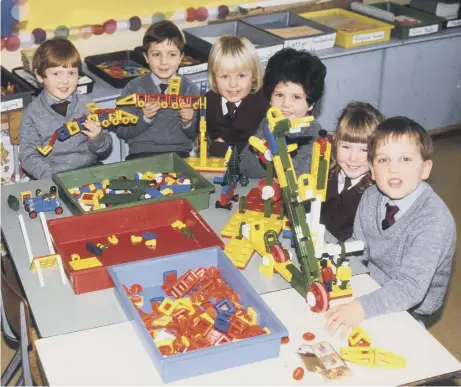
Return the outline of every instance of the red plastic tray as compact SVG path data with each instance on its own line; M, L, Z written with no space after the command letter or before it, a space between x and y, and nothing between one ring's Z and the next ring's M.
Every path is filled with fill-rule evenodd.
M170 201L126 208L105 212L49 220L48 224L52 238L58 252L61 256L66 273L76 294L80 294L113 287L113 283L107 271L107 267L120 264L216 246L223 248L225 244L186 199L179 199ZM110 245L98 258L102 266L75 271L69 264L72 254L79 254L81 259L96 256L85 247L88 242L99 243L107 243L109 235L115 235L119 241L117 245ZM144 241L134 246L131 241L131 235L141 236L143 232L151 232L157 235L157 245L155 249L151 249L145 246ZM180 231L170 226L175 220L180 220L194 233L194 237L188 238Z

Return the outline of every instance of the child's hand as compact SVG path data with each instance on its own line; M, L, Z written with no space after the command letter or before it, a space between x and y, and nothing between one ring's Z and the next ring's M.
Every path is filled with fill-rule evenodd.
M147 103L146 104L142 109L143 114L146 119L151 119L156 116L158 112L160 109L160 105L155 101L151 101Z
M362 306L359 301L353 301L346 304L339 305L332 308L324 314L326 319L325 328L330 335L334 335L338 328L342 325L342 330L340 336L341 339L345 337L348 333L350 329L354 328L360 324L365 318L365 312Z
M194 111L191 105L184 105L179 111L179 113L178 113L183 124L183 126L187 126L192 120L193 119Z
M86 129L83 129L82 132L83 133L87 136L90 141L92 141L96 140L99 136L101 132L101 126L100 122L89 120L88 119L82 124L84 125Z

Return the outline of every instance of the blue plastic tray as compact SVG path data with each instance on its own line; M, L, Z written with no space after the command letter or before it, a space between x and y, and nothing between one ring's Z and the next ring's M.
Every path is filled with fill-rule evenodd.
M220 248L208 248L192 252L174 255L138 262L114 266L108 269L115 286L117 296L129 320L134 320L137 332L164 382L169 382L276 357L279 355L281 338L288 335L288 331L278 318L269 308L249 283L227 257ZM219 268L223 278L227 284L240 294L240 303L246 308L250 306L257 312L258 324L262 327L268 327L271 333L239 341L201 349L167 357L161 355L138 314L124 290L122 284L129 286L136 283L143 287L143 298L147 299L164 294L160 287L163 283L163 272L170 270L176 270L179 278L186 270L214 266ZM150 308L150 302L145 302L146 308Z

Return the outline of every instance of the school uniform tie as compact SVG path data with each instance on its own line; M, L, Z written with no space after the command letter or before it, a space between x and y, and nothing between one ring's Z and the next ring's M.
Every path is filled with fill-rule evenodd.
M342 192L347 192L347 191L351 186L351 180L350 178L346 176L345 179L344 187Z
M228 114L229 118L234 119L236 113L237 107L235 103L230 102L226 102L226 103L228 110Z
M386 205L386 212L385 219L382 220L382 226L383 230L387 229L395 223L395 216L398 211L399 211L399 207L398 206L390 205L388 202Z
M161 92L161 94L166 94L166 91L168 87L168 84L164 83L160 83L159 85Z
M67 108L70 103L68 100L65 101L51 105L51 108L56 112L64 117L66 116L67 112Z

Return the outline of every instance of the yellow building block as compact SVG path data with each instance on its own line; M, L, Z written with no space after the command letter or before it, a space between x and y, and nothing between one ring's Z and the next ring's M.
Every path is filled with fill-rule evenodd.
M366 331L359 327L356 327L349 333L348 338L349 346L370 346L372 342L370 337Z
M53 267L57 265L58 264L58 260L59 254L54 254L50 255L47 255L34 258L30 266L30 271L35 273L36 269L35 262L38 261L41 269L45 269Z
M166 298L162 301L162 302L158 308L158 310L166 315L170 316L176 308L178 304L177 300L174 301L170 299Z
M174 222L170 225L174 228L182 229L183 228L187 226L182 222L179 220L178 220Z
M160 192L165 196L172 195L174 192L169 188L165 188L167 189L164 189Z
M266 334L270 334L271 332L269 328L268 327L264 327L263 330Z
M112 245L117 245L119 241L118 239L115 235L111 235L107 238L108 240L108 242Z
M149 248L155 248L156 246L156 239L151 239L153 240L149 240L145 241L145 245Z
M380 348L374 348L373 352L374 350L375 367L380 368L406 368L406 363L404 357L385 350Z
M341 289L336 285L332 285L332 290L333 291L329 292L330 296L330 299L334 299L348 297L352 296L353 292L353 291L349 283L347 288L343 290Z
M240 224L244 222L248 224L254 223L256 221L262 221L264 226L266 230L271 229L275 230L279 234L281 230L283 225L283 220L278 219L278 215L272 214L270 218L265 218L263 212L254 211L250 210L246 210L244 214L237 212L234 213L222 230L221 235L223 237L229 238L233 238L239 235L240 228Z
M200 317L204 319L209 322L209 323L214 324L214 321L212 317L205 312L201 314Z
M373 350L369 347L341 347L340 350L340 354L343 359L351 362L369 367L373 367L375 362L375 356Z
M151 173L153 172L148 171L144 173L142 177L143 180L154 180L155 178L155 174Z
M251 243L248 239L244 238L240 239L234 238L229 241L224 250L225 253L238 269L243 269L246 267L252 256L254 252L254 248L253 248Z
M291 282L292 278L292 274L288 269L287 267L293 264L289 261L281 263L279 263L275 262L274 267L275 271L281 275L287 282Z
M157 347L165 346L169 346L173 352L173 339L163 339L165 340L160 340L154 341Z
M274 265L275 261L271 254L267 254L262 257L262 262L259 266L259 272L265 277L269 279L272 279L274 275Z
M187 314L192 315L195 313L195 309L191 302L190 298L179 298L181 299L177 299L178 307L182 307L186 309L189 313Z
M143 238L141 236L131 235L131 241L133 244L137 244L141 242L142 242Z
M104 265L101 262L97 257L81 258L80 257L80 256L76 254L72 254L71 259L71 261L69 261L69 264L74 271L82 270L90 268L99 267Z
M166 326L167 325L171 322L172 318L171 316L166 315L154 320L154 325L162 326Z

